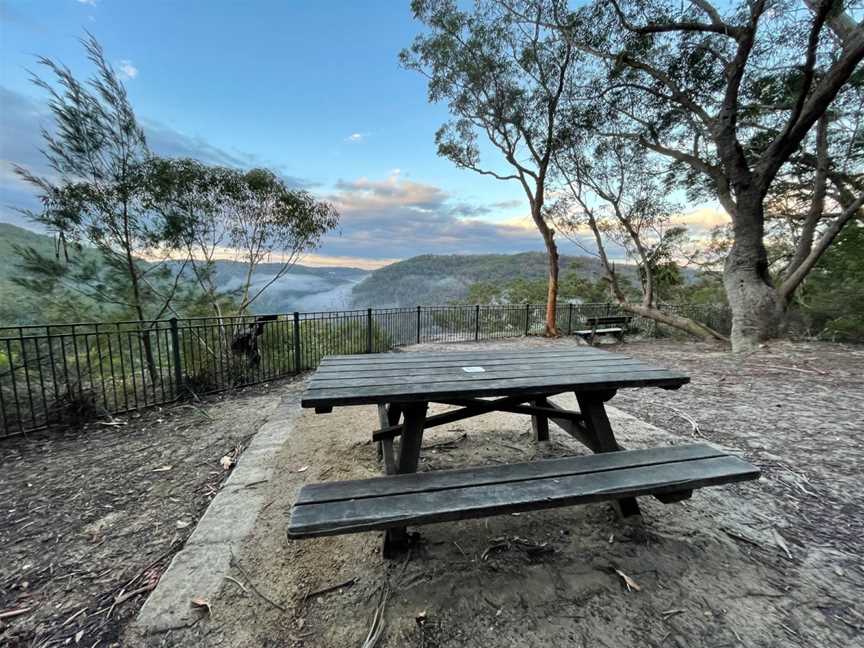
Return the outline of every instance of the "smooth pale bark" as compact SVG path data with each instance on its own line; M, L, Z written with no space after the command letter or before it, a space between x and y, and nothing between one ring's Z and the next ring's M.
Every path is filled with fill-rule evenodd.
M767 251L764 244L764 219L762 197L760 193L754 190L739 197L735 216L733 220L734 242L725 262L723 280L732 314L732 331L730 337L734 352L745 351L755 348L764 341L778 335L782 314L781 300L770 278Z

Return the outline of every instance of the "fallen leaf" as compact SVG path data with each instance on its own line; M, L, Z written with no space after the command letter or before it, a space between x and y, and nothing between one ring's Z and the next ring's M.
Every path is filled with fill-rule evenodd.
M167 465L153 470L152 472L165 472L169 471L174 467L170 465Z
M420 612L415 616L415 622L420 626L424 625L427 619L427 614L425 610L424 610Z
M226 455L221 458L220 463L224 470L229 470L235 463L233 458L229 455Z
M211 616L212 612L210 603L208 599L201 597L196 597L191 600L192 606L197 609L201 609L206 610L207 614Z
M178 520L176 523L176 528L178 529L182 529L186 528L190 526L190 522L183 520Z
M84 634L84 630L80 630L80 631L76 633L74 639L76 644L80 643L81 639L82 639Z
M776 545L785 552L787 556L791 561L792 555L788 546L785 540L776 528L772 528L772 531Z
M297 472L300 473L304 472L308 470L309 466L307 465L308 466L303 466L298 469Z
M641 587L630 577L620 570L616 568L615 571L622 579L628 591L641 591Z

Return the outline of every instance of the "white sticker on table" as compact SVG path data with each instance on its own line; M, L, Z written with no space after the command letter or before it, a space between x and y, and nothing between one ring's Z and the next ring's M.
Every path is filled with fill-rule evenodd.
M485 372L485 368L478 366L469 366L465 367L462 367L462 370L467 373L476 373Z

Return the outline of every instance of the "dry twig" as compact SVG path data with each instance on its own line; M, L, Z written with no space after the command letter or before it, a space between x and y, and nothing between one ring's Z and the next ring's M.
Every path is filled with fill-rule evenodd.
M249 576L236 559L232 550L230 558L230 564L238 570L245 579L248 584L249 588L263 600L279 610L283 612L287 612L286 608L280 604L274 601L259 591Z
M376 608L370 628L366 638L360 648L374 648L380 638L384 625L384 614L389 593L389 586L385 585L382 589L382 591L378 606Z

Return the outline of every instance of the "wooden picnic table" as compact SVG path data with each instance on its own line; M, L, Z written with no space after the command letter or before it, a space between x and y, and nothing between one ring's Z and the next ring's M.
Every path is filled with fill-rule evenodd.
M325 357L310 380L300 404L323 414L338 406L377 404L380 428L373 433L388 478L306 485L293 508L289 536L300 537L385 528L385 555L404 547L408 540L404 522L424 523L611 498L622 516L640 514L635 495L653 494L662 501L680 501L700 486L754 478L759 470L706 444L690 446L684 455L667 452L671 448L623 452L603 460L588 457L452 471L416 474L425 429L496 411L530 415L536 442L548 440L550 421L597 453L614 453L620 451L604 407L619 389L646 387L677 389L690 380L681 372L657 367L627 355L590 348L567 349L392 353ZM564 392L575 392L580 411L566 410L547 399ZM428 403L448 404L456 409L428 416ZM495 492L471 486L499 485ZM581 481L562 484L562 479L571 479L578 474ZM689 473L681 468L682 461L688 461ZM399 438L398 451L394 450L394 440ZM432 493L442 500L436 505Z

